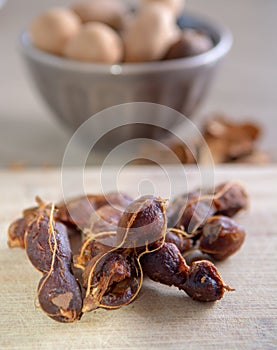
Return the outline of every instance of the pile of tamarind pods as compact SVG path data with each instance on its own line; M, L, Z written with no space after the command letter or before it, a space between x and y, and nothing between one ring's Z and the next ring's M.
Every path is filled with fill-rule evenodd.
M213 262L225 259L237 251L244 242L245 234L243 227L237 224L231 217L248 207L248 195L243 185L238 182L229 182L218 185L213 191L202 194L199 190L179 196L170 203L165 199L151 195L146 195L134 200L126 194L113 192L106 194L89 195L70 199L65 202L46 204L40 198L36 198L37 206L24 210L21 217L12 223L8 230L8 246L24 248L32 265L43 274L37 288L37 299L42 310L51 318L60 322L72 322L81 318L82 314L98 308L115 309L131 303L139 293L145 274L154 281L170 286L175 286L197 301L211 302L221 299L225 292L234 290L224 282ZM75 255L71 252L77 248L72 245L77 241L79 246Z

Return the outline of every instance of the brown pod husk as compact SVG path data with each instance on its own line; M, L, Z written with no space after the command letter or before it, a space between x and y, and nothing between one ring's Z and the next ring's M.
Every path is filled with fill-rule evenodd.
M12 222L8 229L8 246L11 247L18 247L25 248L25 234L27 229L29 225L39 214L41 212L45 209L45 205L43 201L38 197L36 197L36 201L38 205L39 206L32 207L25 209L22 213L22 217Z
M10 248L14 247L18 247L25 248L24 238L26 230L28 226L29 222L28 223L28 218L24 217L18 219L11 223L8 229L8 245Z
M67 225L73 225L82 230L91 226L91 215L98 209L105 205L110 205L116 207L120 207L125 208L133 200L127 194L116 192L111 192L105 195L99 194L76 197L69 200L65 202L58 203L57 207L59 210L57 214L57 219Z
M141 268L137 258L131 250L119 250L117 249L103 254L90 261L83 273L83 277L84 283L87 288L83 304L83 312L87 312L100 307L110 309L119 308L130 303L137 295L141 287L142 281L142 277Z
M184 207L189 201L194 200L200 197L201 193L200 190L196 190L192 192L185 193L174 198L174 200L168 206L167 211L167 215L168 227L174 227L178 222L182 213L182 211L181 211Z
M201 228L204 224L208 217L214 214L215 209L210 198L201 198L199 199L194 199L188 202L181 211L181 215L176 227L178 227L190 234L197 234L197 230Z
M44 211L30 224L25 235L25 243L27 255L31 262L37 269L44 274L39 284L37 295L41 309L49 316L55 320L61 322L72 322L80 318L82 306L82 295L80 287L75 278L72 272L71 267L72 256L66 228L63 224L54 222L54 203L49 211L49 206L46 206Z
M248 205L248 196L244 186L239 182L233 181L218 185L215 189L213 193L208 193L197 197L196 195L187 201L179 211L179 219L176 225L177 228L181 228L190 234L194 233L197 234L197 231L202 228L208 218L214 215L224 215L232 217L240 211L246 209Z
M55 243L59 247L57 251L57 259L62 259L63 263L67 268L70 267L71 259L71 250L68 238L67 233L66 227L61 223L55 223L54 234L49 235L49 217L44 214L30 224L28 228L27 234L25 236L25 247L27 255L30 261L34 267L43 273L47 273L51 268L53 257L53 252L52 248Z
M215 259L218 260L223 260L233 254L238 250L239 250L245 239L245 232L244 228L229 217L219 216L213 216L208 219L204 226L202 230L202 234L199 241L199 248L202 252L207 253Z
M124 210L124 208L117 208L113 206L109 205L104 205L94 212L92 214L90 218L90 227L89 229L85 231L85 235L88 236L92 234L92 235L98 233L112 231L116 231L117 229L118 222Z
M102 232L89 236L83 243L79 254L74 257L74 266L83 270L85 269L89 262L97 256L100 256L112 250L116 247L116 231L109 231L107 232Z
M152 196L144 196L134 201L126 208L121 217L116 235L116 247L106 252L102 245L99 252L87 264L86 254L96 253L94 249L88 249L91 244L96 244L93 238L85 244L80 256L77 261L84 266L83 279L86 292L83 308L83 312L90 311L98 307L102 307L110 309L114 308L118 308L128 304L135 299L141 288L143 276L140 260L142 256L160 248L164 244L164 240L166 231L166 212L165 201L160 198ZM152 248L149 244L154 239L158 242L156 247ZM100 237L95 234L95 238Z

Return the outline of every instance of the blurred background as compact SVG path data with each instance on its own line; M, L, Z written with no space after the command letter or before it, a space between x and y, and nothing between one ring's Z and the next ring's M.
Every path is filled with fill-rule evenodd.
M229 28L233 34L234 42L231 50L225 59L206 100L194 116L194 121L200 128L206 117L216 112L226 114L232 122L252 121L262 128L262 132L257 147L268 156L265 161L277 161L277 139L276 135L277 119L277 0L235 0L231 1L211 0L188 0L186 4L187 11L220 21ZM41 99L33 85L19 52L19 35L22 30L28 28L30 22L36 15L52 6L61 5L69 5L73 1L57 0L46 0L42 1L30 0L7 0L0 9L0 45L1 49L0 84L0 166L4 168L11 168L35 166L60 166L66 146L72 134L53 115ZM101 162L101 156L88 160L88 164L96 164Z

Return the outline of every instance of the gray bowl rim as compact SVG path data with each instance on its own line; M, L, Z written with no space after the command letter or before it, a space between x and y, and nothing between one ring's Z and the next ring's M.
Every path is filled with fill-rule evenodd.
M225 56L230 49L233 41L232 35L229 29L223 25L210 19L197 15L185 12L186 16L196 21L204 28L211 32L216 33L219 37L218 43L211 49L205 53L194 56L183 58L169 60L135 63L128 63L106 64L86 62L82 62L70 59L49 53L36 48L32 45L29 32L25 29L20 36L20 48L24 55L33 60L38 61L48 66L52 66L62 70L65 70L90 74L125 75L133 74L154 73L192 68L206 65L215 62Z

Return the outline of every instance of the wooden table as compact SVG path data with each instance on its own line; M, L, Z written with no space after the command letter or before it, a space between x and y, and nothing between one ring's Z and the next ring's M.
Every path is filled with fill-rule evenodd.
M277 345L276 309L277 305L276 251L277 245L277 167L226 167L216 168L215 182L236 179L244 181L250 194L251 204L249 211L240 215L237 220L244 225L247 231L247 239L242 249L234 256L219 264L218 268L226 282L235 288L236 292L226 294L221 301L214 303L201 303L193 301L181 291L146 280L139 296L132 304L119 310L109 311L100 309L84 315L80 321L72 324L59 324L50 319L34 306L34 298L40 274L33 268L26 258L24 249L9 249L6 244L6 232L9 223L18 216L23 208L32 205L34 196L38 194L47 200L57 200L61 198L60 170L28 170L21 172L0 171L0 291L0 349L82 349L95 348L118 349L136 348L155 349L276 349ZM118 186L136 197L138 182L143 180L146 187L151 183L163 195L167 195L167 184L160 169L146 168L126 168L119 177ZM180 169L169 167L168 172L172 187L172 196L185 190L185 179L192 187L200 181L194 168L185 168L185 175ZM88 190L92 192L100 192L100 169L92 168L86 170ZM106 181L106 190L114 189L113 178L115 169L104 169L110 181ZM79 171L69 170L67 177L71 182L72 194L76 189L73 176Z

